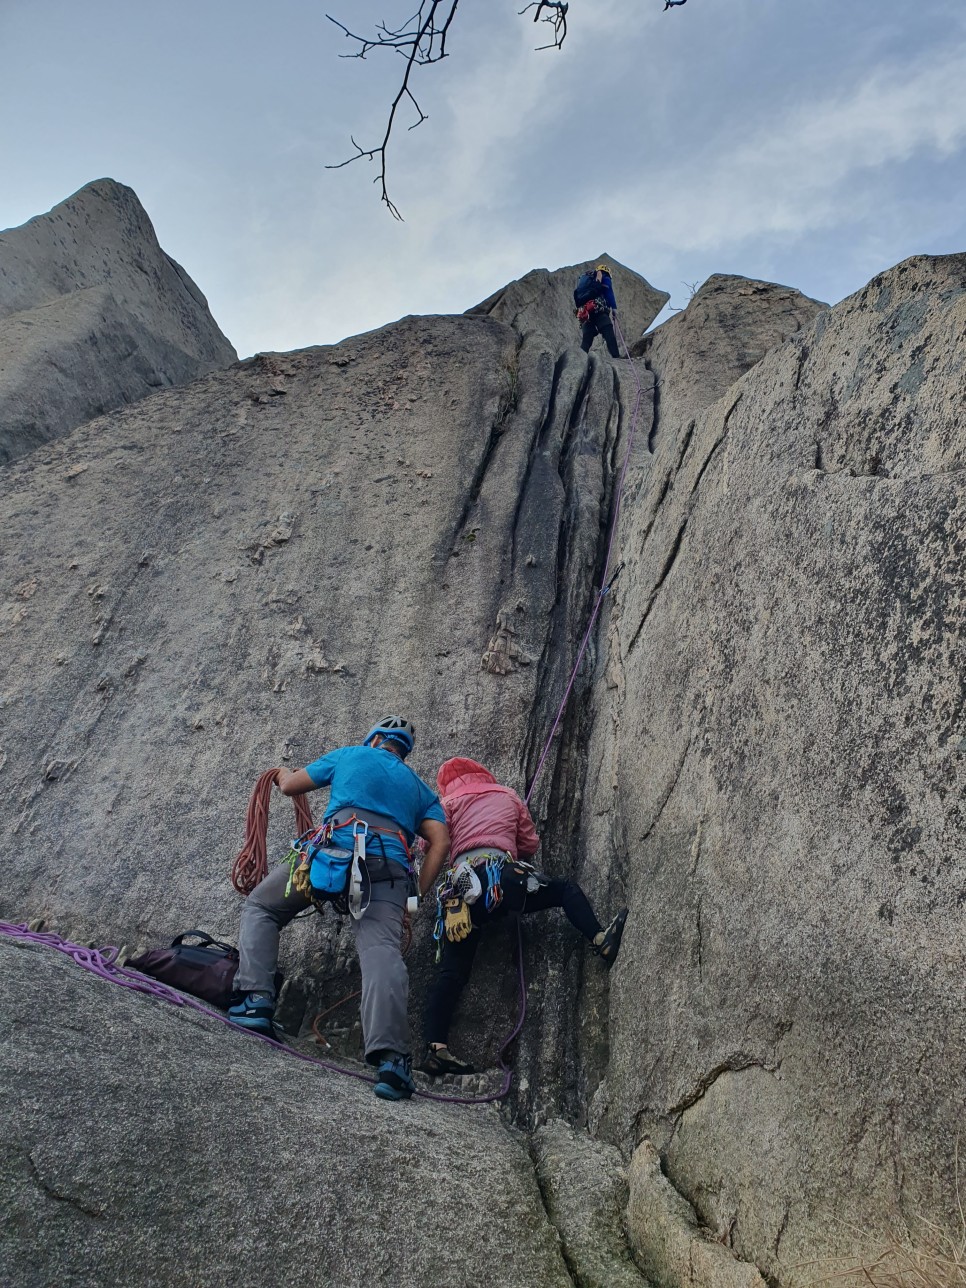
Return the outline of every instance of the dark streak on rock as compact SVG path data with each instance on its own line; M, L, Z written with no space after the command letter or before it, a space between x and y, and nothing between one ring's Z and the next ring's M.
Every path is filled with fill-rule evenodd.
M700 1101L721 1076L727 1073L739 1072L751 1068L759 1068L771 1073L775 1072L776 1065L770 1064L761 1058L744 1052L736 1052L715 1066L701 1078L691 1092L667 1110L668 1114L677 1118Z
M669 785L663 794L653 818L639 840L643 842L651 835L659 820L678 783L692 745L689 741L676 767Z
M37 1167L30 1152L25 1150L23 1155L28 1165L32 1180L39 1190L50 1198L60 1203L65 1203L92 1219L103 1221L106 1217L103 1211L88 1207L75 1197L59 1193L44 1178Z

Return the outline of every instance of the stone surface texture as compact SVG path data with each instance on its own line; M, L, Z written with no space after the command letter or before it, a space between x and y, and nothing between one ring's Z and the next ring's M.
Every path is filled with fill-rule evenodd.
M574 350L554 350L488 317L414 318L338 346L256 358L88 424L7 470L2 514L8 539L0 551L4 804L9 870L3 908L39 916L69 934L118 936L138 947L199 923L220 934L235 934L240 904L226 877L241 840L246 798L259 772L274 764L304 765L331 746L357 741L382 713L401 710L417 725L418 747L411 764L433 783L439 762L457 752L479 756L521 790L535 765L567 677L591 598L630 373ZM287 936L290 973L318 982L326 1006L345 994L351 937L337 917L298 923ZM472 1031L473 1055L489 1065L514 1018L516 979L502 967L506 941L497 935L489 950L502 968L482 971L493 1021ZM426 905L414 953L415 1001L420 1000L433 951L426 941L433 909ZM284 854L292 826L291 804L278 797L270 836L274 855ZM549 796L549 770L533 808Z
M194 924L232 938L240 904L225 879L255 775L357 738L383 710L401 710L418 726L413 766L431 780L441 758L467 753L522 791L535 771L602 577L615 484L641 396L614 553L625 567L607 597L533 798L547 870L578 876L604 920L625 903L631 907L621 958L609 974L558 914L522 919L529 1006L507 1117L529 1129L562 1116L591 1137L537 1136L532 1155L575 1282L594 1282L615 1245L616 1153L632 1165L628 1231L645 1276L669 1202L690 1232L667 1282L804 1285L804 1262L842 1251L854 1227L955 1218L953 1147L964 1098L962 793L966 751L962 651L964 564L966 258L907 260L834 309L770 285L716 277L628 363L578 351L567 299L577 270L531 274L464 317L414 318L331 347L260 357L91 422L7 469L0 504L1 915L43 918L67 935L153 945ZM357 978L347 932L332 916L298 922L285 937L287 1025L344 996ZM453 1047L489 1067L516 1014L515 930L483 945ZM417 916L411 961L413 1021L432 968L429 909ZM272 816L272 852L282 854L292 827L283 801ZM684 1205L646 1197L656 1163ZM452 1111L420 1106L443 1148ZM701 1230L709 1231L737 1278L721 1281ZM150 1074L169 1087L175 1058L163 1056ZM47 1033L52 1078L67 1057ZM341 1231L354 1212L348 1201L329 1216ZM584 1206L595 1175L607 1200Z
M148 216L132 190L107 178L86 186L47 213L0 234L0 466L108 410L137 400L161 387L179 385L236 360L235 351L214 322L204 296L184 270L161 249Z
M647 1288L648 1283L631 1258L625 1232L625 1211L628 1201L628 1185L620 1151L577 1131L561 1120L552 1120L532 1134L531 1151L546 1209L562 1239L563 1253L575 1283L582 1288Z
M508 1131L493 1107L461 1108L418 1099L396 1105L375 1099L368 1084L300 1062L209 1017L117 988L46 950L0 941L0 1024L17 1038L0 1046L3 1096L0 1100L0 1218L3 1284L27 1288L90 1288L124 1284L134 1288L194 1288L203 1283L250 1285L450 1285L454 1288L569 1288L572 1282L542 1202L524 1141ZM458 1240L440 1234L453 1213L458 1213Z
M738 1261L722 1240L729 1233L723 1230L717 1235L698 1224L691 1208L663 1175L658 1154L649 1141L645 1141L635 1150L628 1169L629 1197L627 1208L627 1232L639 1263L655 1288L695 1288L698 1284L712 1288L765 1288L765 1281L755 1267Z
M661 418L673 425L687 422L722 394L773 348L806 327L825 306L790 288L731 275L713 275L696 291L687 308L633 344L630 351L652 371L656 380L654 437L659 432Z
M625 503L619 547L634 571L616 587L594 701L582 819L587 887L620 884L632 909L622 957L611 976L606 1076L586 1093L596 1131L626 1147L648 1135L662 1151L668 1178L736 1252L782 1283L808 1282L800 1265L832 1245L853 1246L857 1229L928 1219L955 1226L954 1149L966 1084L960 1053L966 1040L961 985L964 964L962 791L966 780L963 645L966 574L966 257L908 260L797 332L696 417L660 421L652 463Z

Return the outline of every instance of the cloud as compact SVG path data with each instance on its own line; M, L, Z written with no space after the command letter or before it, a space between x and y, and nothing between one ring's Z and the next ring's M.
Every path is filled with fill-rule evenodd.
M614 194L617 215L628 223L646 221L664 242L701 251L763 236L794 238L819 229L847 223L850 217L874 213L874 198L868 194L868 183L888 169L929 158L947 159L962 150L966 137L966 43L908 66L881 67L852 89L791 110L749 138L731 145L719 136L702 157L690 156L686 164L669 165L643 182L626 185Z

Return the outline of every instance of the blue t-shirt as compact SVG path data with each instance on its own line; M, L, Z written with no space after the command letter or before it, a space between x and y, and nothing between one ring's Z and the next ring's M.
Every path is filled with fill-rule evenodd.
M367 746L349 746L333 750L305 767L315 786L331 785L330 798L324 817L328 819L341 809L351 807L391 817L397 823L411 845L422 821L430 819L445 823L445 815L437 796L423 780L391 751ZM367 841L367 851L372 856L390 858L406 866L409 858L400 839L390 833L372 830ZM333 842L345 850L353 848L352 829L350 825L333 831Z

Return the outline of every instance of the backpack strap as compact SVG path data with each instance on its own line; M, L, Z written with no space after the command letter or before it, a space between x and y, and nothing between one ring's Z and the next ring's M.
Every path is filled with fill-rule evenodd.
M171 947L177 947L181 946L184 940L189 937L196 937L202 942L194 946L201 947L213 946L224 950L233 951L233 946L215 939L206 933L197 929L184 932L176 937L171 942Z

